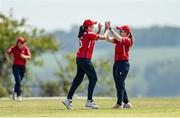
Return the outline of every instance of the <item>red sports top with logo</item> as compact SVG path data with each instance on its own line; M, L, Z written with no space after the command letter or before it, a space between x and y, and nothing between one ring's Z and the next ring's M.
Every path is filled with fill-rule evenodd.
M115 55L114 60L117 61L121 61L125 60L128 61L129 59L129 53L128 53L130 48L133 44L133 43L132 39L131 39L127 37L122 37L122 42L118 41L119 40L114 39L114 43L116 44L115 49Z
M83 35L81 40L80 41L80 47L77 53L77 58L84 58L91 59L93 53L95 42L95 41L99 39L99 34L96 34L92 32L85 32Z
M29 52L28 46L27 48L24 44L20 50L17 45L14 45L12 46L11 47L7 49L7 53L9 54L13 54L14 59L13 64L18 65L25 65L26 64L26 60L22 58L21 59L21 54L27 55L31 55L30 50Z

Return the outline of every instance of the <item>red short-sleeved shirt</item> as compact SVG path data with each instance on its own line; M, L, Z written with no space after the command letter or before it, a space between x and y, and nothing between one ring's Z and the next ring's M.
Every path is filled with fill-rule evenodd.
M77 58L84 58L91 59L93 53L95 42L95 41L99 39L99 34L96 34L92 32L85 32L83 35L81 40L80 41L80 45L79 49L77 53Z
M13 64L20 65L25 65L26 64L26 60L22 58L21 59L21 54L27 55L31 55L31 54L27 46L23 45L24 46L20 49L19 50L18 46L14 45L12 46L11 47L7 49L7 53L9 54L13 54L14 60L13 59Z
M129 58L129 51L130 47L134 44L133 43L132 39L131 39L127 37L123 37L122 40L122 42L118 41L119 40L114 39L114 43L116 44L115 49L115 55L114 60L117 61L127 60L128 62Z

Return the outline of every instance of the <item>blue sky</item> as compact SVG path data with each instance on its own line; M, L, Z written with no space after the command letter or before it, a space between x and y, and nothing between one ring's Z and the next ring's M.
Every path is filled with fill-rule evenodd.
M153 25L157 25L162 26L167 25L180 27L180 0L0 0L0 11L3 13L8 14L10 8L13 8L14 17L19 19L23 17L28 18L28 24L42 28L44 28L49 31L53 31L58 29L67 30L67 31L75 24L80 25L86 18L90 18L98 21L104 23L104 21L109 20L114 24L117 25L127 24L133 27L149 27Z

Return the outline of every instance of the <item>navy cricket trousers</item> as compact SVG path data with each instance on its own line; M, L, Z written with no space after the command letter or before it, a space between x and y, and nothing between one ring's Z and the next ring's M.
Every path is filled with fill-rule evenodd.
M75 77L73 81L67 97L68 99L72 99L73 96L76 90L81 83L83 79L85 74L86 74L89 80L88 91L88 100L93 100L92 98L94 89L97 81L97 76L93 65L90 59L82 58L76 58L77 70L76 76Z
M25 65L16 65L14 64L12 68L13 73L15 80L14 92L18 94L16 95L19 96L21 95L21 83L23 79L25 72Z
M125 87L125 80L129 71L129 69L130 65L128 61L115 61L113 68L113 75L116 88L117 92L117 98L118 98L117 100L117 104L122 105L122 102L126 103L125 104L129 102L127 93Z

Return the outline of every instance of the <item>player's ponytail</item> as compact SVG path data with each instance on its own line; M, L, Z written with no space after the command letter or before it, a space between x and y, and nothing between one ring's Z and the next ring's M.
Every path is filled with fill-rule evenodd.
M133 41L133 37L131 32L129 33L129 37L132 41L132 45L131 43L132 46L134 42Z
M81 39L83 34L84 34L84 31L85 33L87 28L82 25L81 25L79 29L79 32L77 37L80 39Z

